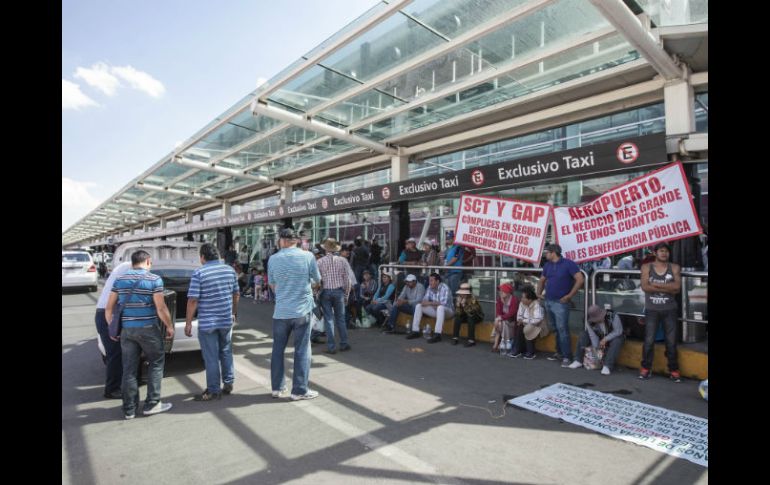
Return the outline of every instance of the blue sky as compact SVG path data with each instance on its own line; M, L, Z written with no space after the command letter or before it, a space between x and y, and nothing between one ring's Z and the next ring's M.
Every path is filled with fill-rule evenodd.
M220 2L197 0L133 0L129 1L63 0L62 5L62 231L68 228L139 174L143 172L256 87L260 78L269 79L376 4L377 0L296 0L283 2L260 0L229 0Z

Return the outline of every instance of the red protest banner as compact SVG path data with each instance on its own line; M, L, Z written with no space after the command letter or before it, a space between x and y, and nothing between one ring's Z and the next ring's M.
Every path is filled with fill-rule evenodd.
M545 204L466 194L461 196L456 229L456 243L510 256L534 263L539 263L542 252L551 205Z
M661 241L670 241L703 233L695 210L689 186L680 161L632 180L601 195L591 202L579 206L554 208L554 227L557 243L561 246L565 257L576 262L582 262L631 251L638 248L649 246Z

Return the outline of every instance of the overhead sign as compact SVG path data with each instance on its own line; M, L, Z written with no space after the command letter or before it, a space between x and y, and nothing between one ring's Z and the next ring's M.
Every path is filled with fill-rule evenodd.
M665 163L667 159L664 134L660 133L606 143L574 148L558 152L500 162L427 177L421 177L277 206L241 214L237 216L213 219L204 227L188 225L153 231L152 237L189 232L217 227L272 221L284 218L333 213L356 209L386 205L400 201L442 197L458 193L483 191L496 187L509 187L553 180L571 180L594 174L633 170ZM134 237L124 237L121 241L146 237L141 235Z
M599 433L643 446L708 467L708 419L695 416L614 396L610 394L585 389L565 384L557 383L532 393L509 400L510 404L587 428Z
M653 245L658 242L679 239L703 233L694 206L689 185L686 180L681 162L677 162L626 183L601 195L591 202L579 206L554 208L554 227L557 242L561 247L565 257L576 262L589 261Z
M460 199L460 209L457 220L455 241L459 244L486 250L538 264L544 246L546 230L551 207L547 204L519 201L492 197L469 195L465 194Z

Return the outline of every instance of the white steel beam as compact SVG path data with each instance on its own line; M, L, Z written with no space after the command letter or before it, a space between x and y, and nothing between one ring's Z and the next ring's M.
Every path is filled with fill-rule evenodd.
M240 170L217 166L212 162L204 162L194 161L178 155L173 158L175 163L185 166L229 176L232 177L250 180L265 183L272 183L272 179L268 177L248 174L241 170Z
M598 11L618 30L655 69L659 73L667 80L677 79L685 76L681 65L670 56L654 37L651 32L644 27L640 19L636 17L630 9L620 0L589 0Z
M199 194L194 191L188 191L170 188L171 187L157 186L141 182L136 184L137 188L144 190L148 190L158 192L162 192L200 199L209 200L213 200L218 198L205 194Z
M310 142L279 153L266 159L261 160L243 169L247 172L264 165L268 164L273 161L281 159L292 154L314 146L327 141L331 139L331 136L323 136L313 140Z
M263 115L289 123L293 125L346 141L372 150L381 153L394 155L397 154L397 150L380 143L352 134L348 131L296 114L277 108L255 100L251 105L252 112L256 115Z
M306 61L287 72L280 78L274 81L269 85L264 85L268 88L259 94L259 100L266 101L268 96L290 81L349 43L363 33L369 30L412 2L414 0L400 0L390 3L385 9L356 26L332 43L310 57L306 59Z
M334 105L373 89L378 86L413 69L417 68L434 59L443 56L492 32L517 19L532 13L554 2L556 0L535 0L526 3L504 14L496 16L491 20L476 27L450 41L435 47L412 59L400 64L394 68L360 85L346 91L340 95L312 108L306 113L311 117Z

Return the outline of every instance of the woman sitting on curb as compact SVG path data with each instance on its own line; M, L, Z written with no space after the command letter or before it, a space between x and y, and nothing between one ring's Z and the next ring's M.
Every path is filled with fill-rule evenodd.
M587 318L589 323L586 329L581 335L576 348L575 359L568 367L573 370L582 367L585 348L590 344L596 350L601 348L606 350L603 360L604 364L600 374L609 375L614 367L615 362L624 342L624 336L622 323L618 315L597 305L593 305L588 308Z
M462 283L459 289L456 293L457 297L455 305L454 327L453 332L452 345L458 345L460 328L463 323L468 323L468 340L463 346L468 347L475 346L475 325L483 321L484 315L479 302L473 294L469 283Z
M515 358L522 356L522 347L526 345L526 352L524 355L524 359L530 360L535 358L535 339L540 336L546 336L549 332L544 317L544 310L537 298L535 290L532 286L528 285L522 289L522 297L517 313L514 340L514 347L509 356Z
M509 283L504 283L499 286L499 297L496 302L496 317L494 323L493 341L492 352L499 351L501 343L504 350L506 341L510 339L513 333L513 328L518 310L518 301L514 295L514 287Z

